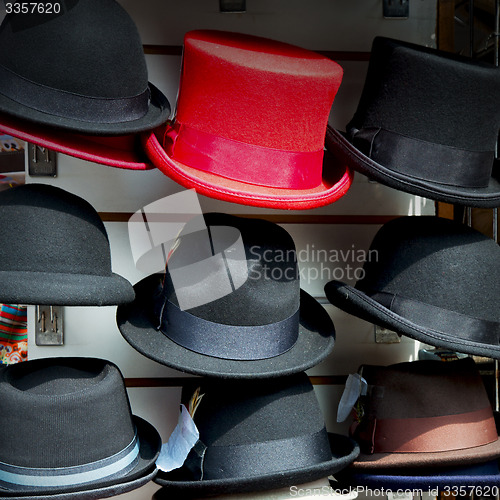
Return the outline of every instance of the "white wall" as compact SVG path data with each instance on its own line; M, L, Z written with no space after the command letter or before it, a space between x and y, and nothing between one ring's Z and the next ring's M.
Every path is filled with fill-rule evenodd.
M374 35L384 35L433 46L436 21L436 3L430 0L412 0L409 20L383 20L381 0L247 0L247 14L219 14L217 0L120 0L138 25L144 44L159 45L181 45L184 32L196 28L213 28L245 32L278 39L315 50L368 52ZM65 308L65 345L60 347L37 347L34 343L34 312L31 306L29 318L29 358L78 355L104 357L117 363L127 379L142 379L142 386L129 389L133 412L151 421L166 440L176 422L180 389L168 385L157 387L150 378L178 378L186 375L153 362L134 351L122 338L115 324L115 308ZM379 226L369 216L385 216L434 214L434 202L402 193L372 182L357 173L352 188L342 200L327 207L299 213L309 218L304 222L283 224L293 237L299 250L309 245L326 249L367 249ZM87 199L100 212L133 212L153 201L182 189L158 171L134 172L111 168L59 155L59 173L56 179L27 178L27 182L46 182L62 187ZM309 374L323 377L347 375L363 363L388 364L414 358L419 346L406 337L400 344L375 344L372 325L343 313L332 306L324 304L336 324L337 342L333 353L324 363L310 370ZM343 128L354 112L364 80L367 62L342 60L344 79L332 109L331 121L337 128ZM113 269L135 283L143 276L134 266L125 222L106 222L111 244ZM160 88L174 105L177 90L180 62L180 56L147 55L150 81ZM317 385L317 392L330 431L345 431L345 427L335 424L336 405L341 393L341 386ZM280 215L286 212L251 208L200 197L203 210L235 213ZM317 215L359 215L361 224L318 224ZM124 499L149 500L158 486L150 484L138 491L123 495ZM307 280L303 287L324 302L323 286L326 280ZM303 263L310 277L317 263Z

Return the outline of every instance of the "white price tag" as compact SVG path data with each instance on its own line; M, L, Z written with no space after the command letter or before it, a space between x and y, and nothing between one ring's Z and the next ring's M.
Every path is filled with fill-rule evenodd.
M194 422L185 406L181 404L181 411L178 422L167 443L163 444L158 458L156 464L159 469L166 472L179 468L183 465L189 453L199 438L199 432Z

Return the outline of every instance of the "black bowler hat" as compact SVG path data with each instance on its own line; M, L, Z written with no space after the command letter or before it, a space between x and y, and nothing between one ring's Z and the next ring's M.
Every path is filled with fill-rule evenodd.
M147 69L141 41L136 26L126 11L114 0L62 0L53 4L61 5L58 13L33 13L7 14L0 28L0 111L40 124L88 134L125 134L149 130L166 121L170 112L170 106L164 95L148 81Z
M430 216L406 217L391 220L381 228L372 242L362 278L353 286L337 281L326 283L325 292L330 302L349 313L422 342L460 352L500 359L500 247L491 239L466 225L446 219Z
M58 499L94 499L112 496L135 489L152 480L157 472L155 463L161 446L161 439L156 429L143 419L132 415L122 375L115 365L105 360L93 358L47 358L11 365L0 371L0 397L2 404L0 415L0 428L21 431L4 433L0 450L0 498Z
M85 200L60 188L41 184L27 184L0 192L0 292L0 303L96 306L113 305L133 300L134 292L131 284L123 277L112 272L109 242L105 227L95 209Z
M334 325L323 307L312 297L300 288L299 276L294 243L290 235L280 226L267 221L223 214L211 213L192 220L185 225L169 257L165 275L150 275L134 286L136 297L135 302L117 308L117 323L122 335L136 350L155 361L185 372L227 378L263 378L280 376L306 370L326 358L334 347L335 335Z
M495 151L500 125L500 69L488 63L389 38L376 37L373 42L368 71L363 91L355 114L344 134L329 128L326 138L326 146L356 170L381 183L402 191L450 203L482 207L500 207L500 184L497 170L494 166Z
M200 386L201 399L194 415L194 420L199 432L199 441L181 468L168 472L159 471L154 481L165 487L163 492L186 497L197 495L212 495L266 490L313 481L335 473L351 464L359 453L359 446L348 437L327 432L322 414L312 386L306 374L301 373L290 376L273 379L264 383L258 380L232 381L203 380L183 390L183 401L186 407L195 387Z

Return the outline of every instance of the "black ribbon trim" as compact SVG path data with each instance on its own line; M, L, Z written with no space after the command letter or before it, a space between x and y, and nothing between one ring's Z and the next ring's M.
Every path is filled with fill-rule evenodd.
M327 432L325 428L313 434L283 439L279 439L261 442L230 446L208 446L205 452L203 462L203 480L214 480L232 478L250 477L273 473L285 472L291 470L307 468L319 464L331 461L332 455ZM185 462L184 466L189 467Z
M500 344L500 323L472 317L453 311L419 301L384 292L375 292L369 296L388 309L409 321L418 325L422 328L430 330L449 337L451 331L454 338L496 346ZM445 325L446 331L442 330Z
M100 98L81 95L45 86L32 81L28 80L0 65L0 93L18 103L36 110L50 115L92 123L118 123L132 121L139 119L146 115L149 107L150 91L149 87L139 95L123 98Z
M493 151L471 151L425 141L404 136L397 133L379 128L352 129L349 134L353 145L364 154L381 165L394 171L418 179L445 185L469 188L485 188L489 185L495 155Z
M280 355L292 348L298 339L299 327L300 309L290 316L279 322L265 325L248 326L230 325L215 323L195 316L181 309L168 300L164 305L160 319L160 329L164 335L174 342L194 352L218 358L236 360L254 360L271 358Z

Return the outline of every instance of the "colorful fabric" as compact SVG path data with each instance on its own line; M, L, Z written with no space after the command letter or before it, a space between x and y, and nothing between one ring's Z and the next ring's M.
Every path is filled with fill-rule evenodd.
M27 310L26 306L14 305L0 304L0 364L12 364L27 360Z

